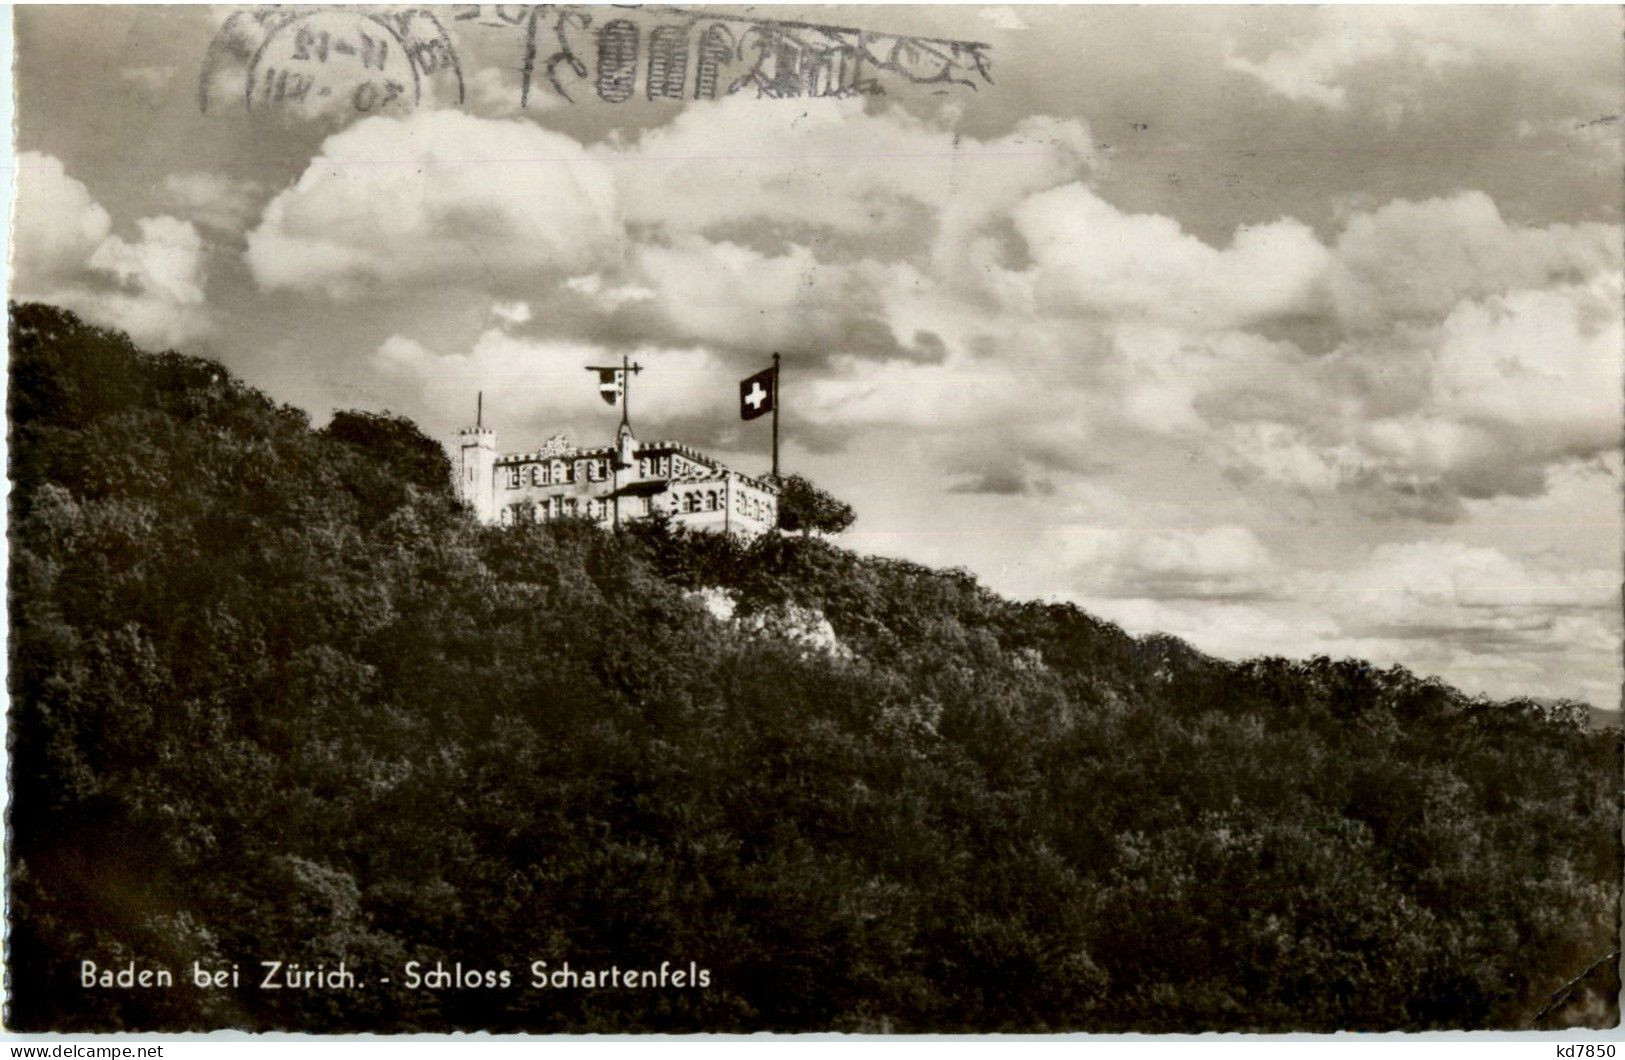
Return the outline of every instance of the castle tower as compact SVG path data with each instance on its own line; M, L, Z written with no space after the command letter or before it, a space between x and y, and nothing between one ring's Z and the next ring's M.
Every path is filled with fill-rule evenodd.
M494 469L497 456L495 431L478 425L459 430L458 458L454 468L456 496L471 507L477 518L486 523L494 521L496 517Z

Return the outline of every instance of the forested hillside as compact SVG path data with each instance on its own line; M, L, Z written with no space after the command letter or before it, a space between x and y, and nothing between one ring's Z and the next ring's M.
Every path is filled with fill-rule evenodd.
M1000 600L963 573L862 557L815 538L771 537L748 546L650 524L616 535L585 524L483 530L452 500L443 450L406 420L347 412L320 431L206 361L149 353L52 307L11 308L10 727L12 782L8 1025L20 1030L226 1026L315 1030L1147 1030L1513 1027L1579 1018L1612 1025L1620 866L1620 733L1588 729L1582 710L1470 699L1438 682L1349 660L1217 662L1170 638L1136 638L1071 607ZM532 987L532 962L559 969L703 967L707 988ZM259 989L261 960L355 970L355 989ZM171 989L82 986L84 962L174 970ZM511 971L511 987L409 987L406 966ZM243 969L240 988L198 989L188 980L193 965ZM788 636L782 616L824 617L835 639Z

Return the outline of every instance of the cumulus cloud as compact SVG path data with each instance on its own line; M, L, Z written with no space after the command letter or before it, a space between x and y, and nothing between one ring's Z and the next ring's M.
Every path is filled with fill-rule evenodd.
M1349 70L1361 64L1392 57L1401 45L1394 32L1330 34L1317 35L1299 47L1275 50L1255 61L1233 51L1226 58L1226 68L1251 76L1267 88L1289 100L1316 104L1332 110L1344 110L1348 104L1347 87L1340 82ZM1445 50L1434 61L1448 61L1455 53Z
M1606 43L1618 37L1620 25L1617 10L1552 9L1536 19L1514 8L1479 7L1433 8L1396 6L1376 8L1320 8L1311 13L1308 30L1284 44L1257 49L1229 40L1226 68L1254 79L1269 91L1288 100L1336 111L1349 110L1363 93L1378 109L1392 109L1419 84L1471 76L1475 71L1488 70L1502 78L1521 77L1566 96L1608 106L1617 93L1617 50ZM1576 47L1583 41L1595 41L1594 47Z
M1620 280L1603 274L1586 284L1517 291L1460 303L1434 326L1385 335L1378 346L1363 342L1348 345L1329 358L1287 357L1276 388L1260 377L1226 379L1200 405L1242 473L1310 492L1356 491L1378 510L1437 519L1460 518L1463 500L1544 493L1550 469L1567 461L1587 461L1617 450L1624 413L1622 406Z
M580 273L615 260L621 232L614 190L606 168L575 140L525 122L483 120L448 110L422 110L403 118L372 117L328 138L296 184L275 196L248 237L247 262L260 285L349 298L370 290L436 283L482 286L522 276L527 280Z
M1622 293L1618 276L1580 286L1541 290L1522 290L1460 304L1437 329L1434 412L1507 443L1492 459L1493 463L1518 455L1550 459L1592 456L1617 449L1622 419L1621 396L1625 381L1619 354L1625 347L1625 334L1618 311Z
M14 292L18 297L42 299L72 309L94 322L127 331L137 342L159 346L180 344L206 333L213 324L204 299L204 243L193 224L168 216L141 218L136 224L140 239L131 242L111 232L111 219L82 183L69 175L58 158L26 151L18 159L18 185L14 222Z
M543 308L558 326L632 342L688 341L756 356L773 349L811 364L844 356L933 361L947 359L948 346L919 299L960 286L1021 282L981 279L986 267L1000 266L1021 249L1006 214L1024 196L1088 172L1093 150L1082 124L1033 117L1006 136L985 141L957 133L952 113L922 119L896 107L870 110L859 100L751 100L733 98L688 107L666 125L634 137L613 138L590 151L614 176L612 191L626 227L620 234L622 257L562 279L563 304ZM582 323L583 306L598 317Z
M138 220L141 239L133 244L112 235L99 245L88 261L89 268L115 277L122 286L147 293L179 306L197 305L203 302L200 269L202 241L192 224L167 216Z
M631 145L608 145L599 153L615 165L629 220L676 232L728 228L755 219L838 231L850 235L890 235L919 225L930 233L938 221L953 229L1009 205L1031 191L1075 179L1089 170L1095 155L1087 128L1079 122L1036 117L1023 120L1011 134L983 142L898 108L870 111L862 100L761 100L731 97L690 107L669 124L643 134Z
M1203 327L1234 326L1274 316L1309 313L1319 308L1329 254L1309 227L1291 219L1239 230L1228 247L1217 249L1186 233L1170 217L1124 213L1078 182L1028 197L1013 212L1014 222L1035 261L1035 293L1040 307L1051 312L1093 314L1110 319L1153 320Z
M67 174L61 161L50 155L25 150L17 159L17 200L15 209L13 266L19 283L41 288L75 278L108 235L112 224L107 211L94 201L85 185Z
M1597 223L1540 227L1509 224L1493 200L1481 192L1465 191L1450 197L1416 201L1397 200L1375 209L1353 213L1337 240L1330 284L1339 319L1355 329L1384 328L1399 320L1436 320L1453 311L1461 301L1510 291L1558 285L1621 269L1620 231L1616 226Z
M676 338L757 351L775 350L808 362L846 354L887 357L932 356L931 352L916 354L897 340L885 318L884 290L887 284L915 275L907 264L883 265L872 261L847 264L821 262L807 246L791 245L781 254L765 254L741 245L686 236L668 245L643 244L632 251L632 271L639 289L652 293L647 310L659 315L650 325ZM622 291L612 291L606 297L623 298Z
M1217 249L1186 235L1167 217L1124 214L1079 184L1030 196L1015 212L1017 228L1031 244L1030 287L1034 314L1075 321L1072 332L1050 335L1029 326L1018 344L1023 361L1075 365L1034 415L1082 410L1117 433L1180 437L1220 455L1238 482L1270 484L1309 494L1347 494L1365 513L1440 521L1461 518L1464 500L1540 494L1553 467L1617 448L1622 416L1619 228L1603 224L1526 226L1508 223L1490 198L1476 191L1420 202L1398 201L1351 215L1336 238L1324 244L1305 227L1286 221L1240 233L1228 248ZM1278 320L1317 320L1332 340L1329 350L1313 352L1265 333Z
M190 171L170 174L165 178L164 189L168 198L180 212L206 227L224 232L240 232L257 213L263 190L258 182L250 180L237 180L218 173L203 171Z

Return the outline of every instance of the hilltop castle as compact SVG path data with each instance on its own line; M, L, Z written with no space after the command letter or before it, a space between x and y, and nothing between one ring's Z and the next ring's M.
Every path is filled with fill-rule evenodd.
M480 425L461 429L454 471L457 494L484 523L508 526L571 516L588 518L609 526L663 512L674 521L696 528L755 536L777 526L779 489L770 479L746 476L678 442L640 443L623 417L614 445L577 449L562 435L556 435L536 451L498 453L495 432Z

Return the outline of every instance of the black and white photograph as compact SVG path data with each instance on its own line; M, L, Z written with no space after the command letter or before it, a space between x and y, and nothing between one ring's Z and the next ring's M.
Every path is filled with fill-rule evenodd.
M1616 1031L1620 991L1625 361L1625 14L1619 6L529 5L18 6L9 9L13 122L7 394L6 1033L291 1032L303 1035L1142 1035Z

